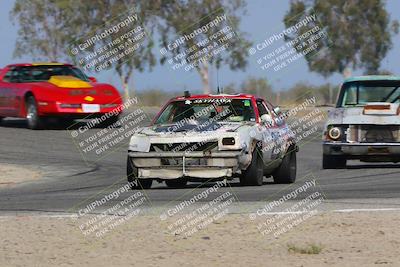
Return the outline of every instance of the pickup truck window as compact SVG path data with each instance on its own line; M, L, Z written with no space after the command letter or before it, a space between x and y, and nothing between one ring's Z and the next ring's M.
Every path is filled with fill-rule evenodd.
M400 100L400 82L374 81L370 81L366 82L362 82L350 83L344 85L342 89L341 98L339 102L341 107L352 106L362 106L369 102L381 102L398 103Z

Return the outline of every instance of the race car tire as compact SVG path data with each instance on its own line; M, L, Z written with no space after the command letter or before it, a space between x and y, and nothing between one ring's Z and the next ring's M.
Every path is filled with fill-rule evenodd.
M177 179L165 180L166 185L171 188L184 188L186 185L188 181L188 180L184 178L179 178L181 179Z
M347 160L346 159L346 158L340 156L324 155L323 154L322 163L322 168L325 169L341 169L346 167Z
M133 165L132 161L128 156L127 163L127 179L130 184L131 189L150 189L152 185L153 180L151 179L139 179L137 178L138 174L138 168L137 168Z
M249 186L247 185L261 186L263 183L263 161L259 150L258 149L254 149L252 156L252 160L250 164L246 170L242 172L241 176L240 177L240 181L241 185Z
M296 179L297 165L296 154L295 150L291 152L286 154L285 155L279 167L274 171L272 175L275 183L280 184L287 184L294 183Z
M33 96L29 96L26 101L26 113L27 125L29 129L35 130L42 129L44 126L44 118L40 117L38 114L38 110L36 101L34 97Z

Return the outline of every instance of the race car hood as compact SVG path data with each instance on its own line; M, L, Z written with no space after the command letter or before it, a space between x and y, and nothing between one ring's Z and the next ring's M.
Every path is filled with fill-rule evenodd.
M177 124L170 124L156 125L148 127L145 127L139 130L131 137L130 144L130 151L137 151L148 152L151 144L174 143L182 143L205 142L217 141L220 143L223 138L228 137L233 137L236 141L236 146L230 149L241 149L248 146L251 138L248 133L250 128L257 127L254 123L222 123L216 122L200 128L199 125L186 125L183 127L173 128Z
M372 102L360 107L353 107L337 108L333 110L329 111L327 125L353 124L365 124L388 125L393 125L395 124L400 125L399 115L400 107L399 103L374 102L373 104Z
M90 96L94 100L93 103L108 103L115 100L115 104L121 102L119 93L114 87L108 84L88 82L80 80L60 79L51 79L48 81L36 82L28 84L35 96L40 101L60 101L60 100L77 103L84 101L85 97Z
M203 132L215 131L220 133L223 132L234 132L244 125L241 123L225 123L215 122L209 123L205 123L193 124L189 123L179 124L180 123L174 124L168 124L154 125L156 126L146 128L143 133L150 135L156 135L160 133L181 133L188 134L192 133L193 134Z
M73 89L78 88L89 88L93 87L89 82L82 80L72 76L51 76L51 78L47 82L61 88L69 88Z

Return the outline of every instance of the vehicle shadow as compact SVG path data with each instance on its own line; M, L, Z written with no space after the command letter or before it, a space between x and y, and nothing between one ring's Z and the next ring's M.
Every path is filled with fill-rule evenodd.
M188 184L185 187L181 188L177 188L167 187L165 183L159 184L156 185L161 187L159 187L152 188L149 190L177 190L198 189L210 188L218 184L216 183L218 182L210 182L202 184L195 182ZM262 187L260 186L242 186L239 181L230 181L222 188L231 188L229 187L236 188L245 188L258 187ZM276 184L272 181L264 181L262 186L267 185L271 185Z
M11 128L27 128L27 124L25 119L3 119L0 123L0 127Z
M41 129L42 130L76 130L80 128L80 127L84 127L87 126L87 123L83 121L64 122L60 122L50 120L50 121L46 122L45 128ZM13 128L28 129L27 122L25 119L11 118L6 118L0 122L0 127L9 128ZM95 125L89 128L94 129L100 129L107 128L107 126L103 125ZM114 128L118 128L122 126L117 125L119 126L114 126Z
M355 169L353 170L362 169L387 169L396 168L400 168L400 164L392 163L388 163L386 164L371 164L353 165L348 165L343 169Z

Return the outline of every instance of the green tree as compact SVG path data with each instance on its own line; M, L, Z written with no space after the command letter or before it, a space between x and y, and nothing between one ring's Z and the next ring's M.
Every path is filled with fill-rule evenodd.
M90 1L58 0L16 0L14 7L10 15L19 26L18 36L14 55L17 57L23 55L30 55L35 59L57 61L64 59L71 60L70 50L73 44L81 42L101 32L119 22L118 19L124 19L123 15L133 7L147 33L145 40L140 47L128 56L119 59L110 66L115 70L119 76L125 93L125 98L129 98L130 88L129 84L135 70L142 71L155 65L156 61L152 49L154 45L152 35L154 24L151 17L147 18L145 14L152 2L144 0L137 1L133 0L98 0ZM97 40L95 45L91 47L92 51L107 44L131 30L131 28L120 28L119 32L101 40ZM73 58L74 62L79 58Z
M106 29L115 25L124 20L128 14L137 14L141 25L146 30L146 36L138 49L126 56L119 58L111 67L118 73L125 95L125 99L130 98L130 90L134 91L132 87L132 79L135 70L142 72L147 68L151 69L156 64L156 60L153 51L154 44L153 37L153 32L155 23L152 17L145 16L148 9L153 1L141 0L107 0L83 1L78 4L71 0L76 5L71 7L80 14L75 19L73 24L79 27L79 36L73 41L78 42L102 32ZM136 22L135 26L125 27L120 28L118 32L113 34L108 37L96 42L92 49L102 47L119 38L130 31L140 24Z
M234 83L230 83L225 86L222 86L223 92L225 94L237 94L238 89L237 89L235 84Z
M398 32L398 21L391 22L389 15L384 6L384 1L378 0L354 0L350 1L342 0L292 0L290 9L284 18L284 22L287 28L295 25L308 16L315 14L318 20L319 24L327 34L329 39L333 41L329 44L322 39L318 41L319 46L325 45L325 48L321 49L316 53L312 53L305 55L309 69L322 75L326 78L334 73L342 73L344 77L350 76L353 71L357 69L363 70L365 74L376 74L379 70L381 62L389 50L392 46L392 34ZM286 35L284 40L292 41L308 31L315 27L316 23L310 23L305 26L301 27L294 35L290 36ZM333 88L329 86L329 103L333 102ZM296 47L299 53L300 49Z
M250 42L244 39L242 34L238 29L240 21L238 13L244 12L245 2L242 0L226 1L222 0L194 0L190 1L182 0L171 1L165 0L160 0L158 7L160 10L160 19L159 27L162 45L165 47L182 36L189 35L195 30L201 28L209 23L219 15L227 14L228 20L224 21L224 26L230 25L236 34L236 38L232 38L226 41L228 47L225 52L212 55L207 61L202 62L195 67L200 75L203 86L203 91L210 94L209 79L209 71L210 65L214 64L218 68L223 64L229 66L231 70L244 69L247 64L248 49L250 46ZM212 27L208 31L197 35L172 51L172 57L175 57L183 52L193 47L198 51L202 49L201 43L220 30L223 27ZM166 55L161 58L161 63L164 63L170 55ZM186 53L186 59L191 54Z
M65 8L69 5L69 0L32 0L28 1L20 0L16 0L13 8L10 13L10 17L13 23L18 23L19 29L14 53L14 57L19 57L23 55L30 54L34 60L46 60L55 61L66 58L66 43L68 43L72 28L68 22L72 14Z
M326 77L338 72L343 74L347 70L353 70L358 69L362 70L367 74L376 73L379 69L381 61L386 55L392 45L391 35L398 32L398 21L391 22L389 15L385 8L385 2L380 0L291 0L290 9L284 17L284 22L287 27L293 26L311 14L316 14L319 23L323 28L333 42L326 48L313 55L305 55L310 70L321 74ZM286 36L285 40L290 41L298 37L312 28L315 25L310 24L302 27L292 36Z
M262 78L249 77L242 85L243 91L245 93L256 95L261 97L265 97L268 99L273 99L274 94L271 86L266 79Z

